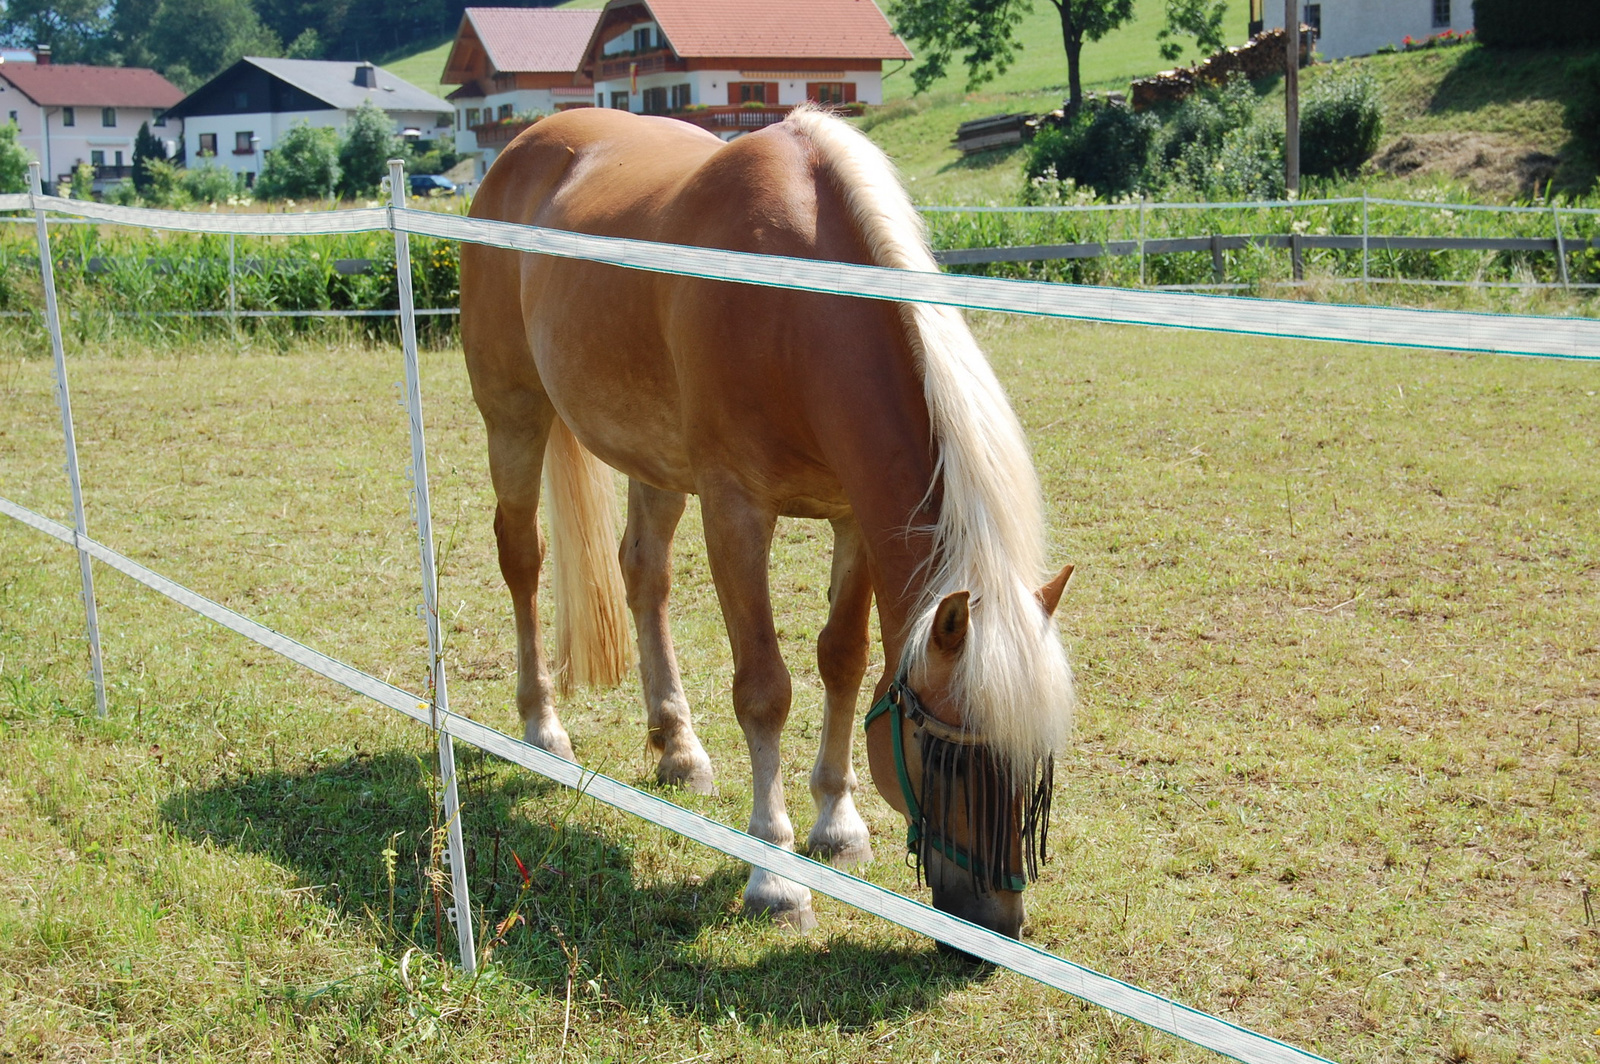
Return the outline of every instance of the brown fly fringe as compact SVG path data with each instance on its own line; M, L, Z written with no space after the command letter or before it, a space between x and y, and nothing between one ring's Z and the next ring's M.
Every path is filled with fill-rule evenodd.
M1037 879L1040 864L1047 860L1048 829L1053 787L1053 758L1043 758L1023 780L1002 766L985 746L949 742L923 729L919 744L923 768L923 789L917 803L922 817L914 826L919 841L911 855L920 885L926 882L925 866L930 852L952 850L965 853L970 884L975 892L1008 890L1013 878ZM948 834L960 790L968 832L965 845L958 845ZM1014 866L1011 839L1020 832L1021 869Z

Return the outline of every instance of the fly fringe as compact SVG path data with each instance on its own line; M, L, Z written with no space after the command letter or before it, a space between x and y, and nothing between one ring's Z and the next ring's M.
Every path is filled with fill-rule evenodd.
M618 539L613 471L585 448L562 421L555 419L546 446L543 469L551 535L550 554L556 635L556 678L563 696L578 686L612 686L622 682L633 665L633 648L623 581L617 558Z

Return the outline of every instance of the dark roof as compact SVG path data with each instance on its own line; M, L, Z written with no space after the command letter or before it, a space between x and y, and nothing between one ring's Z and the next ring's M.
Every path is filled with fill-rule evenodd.
M40 106L126 107L167 109L185 98L183 92L160 74L151 69L107 67L73 64L0 63L0 75Z
M366 65L352 61L332 61L255 57L244 57L185 98L171 113L180 118L191 112L200 113L195 102L211 95L213 87L226 80L234 80L241 71L253 68L333 108L353 111L369 100L386 112L401 111L443 113L455 110L451 104L397 77L380 67L374 67L376 87L368 88L356 83L357 68ZM252 104L251 111L268 111L269 107Z

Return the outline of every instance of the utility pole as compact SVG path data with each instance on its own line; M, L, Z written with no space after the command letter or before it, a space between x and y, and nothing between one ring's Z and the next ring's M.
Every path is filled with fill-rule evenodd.
M1285 0L1286 62L1285 82L1286 98L1286 135L1285 144L1286 188L1291 198L1298 195L1300 180L1300 147L1298 105L1298 70L1301 39L1299 29L1300 24L1298 0Z

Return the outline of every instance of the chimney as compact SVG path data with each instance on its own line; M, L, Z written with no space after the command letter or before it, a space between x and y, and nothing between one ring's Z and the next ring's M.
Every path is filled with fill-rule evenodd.
M52 60L51 46L47 44L38 44L35 49L36 64L40 66L46 66L51 64Z
M376 72L374 65L369 62L356 65L354 83L360 87L372 89L377 87Z

